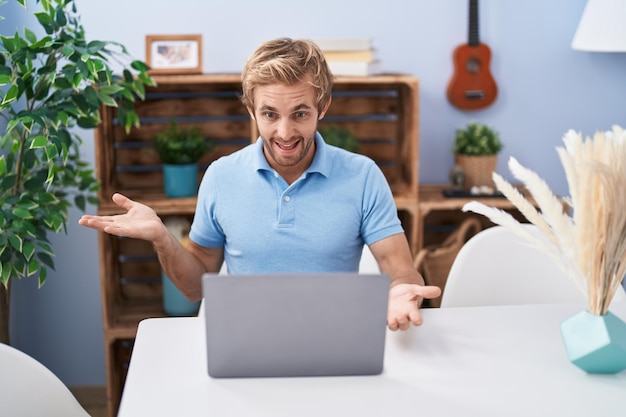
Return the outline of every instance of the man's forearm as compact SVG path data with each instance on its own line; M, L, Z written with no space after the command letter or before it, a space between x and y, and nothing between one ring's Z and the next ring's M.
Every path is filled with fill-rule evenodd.
M167 275L174 283L181 292L191 301L196 301L202 298L201 276L207 270L197 257L185 249L177 239L167 231L158 242L153 242L161 266Z

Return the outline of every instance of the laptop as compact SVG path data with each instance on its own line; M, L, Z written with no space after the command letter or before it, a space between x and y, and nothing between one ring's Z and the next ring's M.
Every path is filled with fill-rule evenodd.
M384 274L330 273L315 274L309 273L282 274L222 275L206 273L202 276L205 309L208 373L213 378L242 377L287 377L310 376L374 375L382 373L383 365L388 297L390 282L389 276Z

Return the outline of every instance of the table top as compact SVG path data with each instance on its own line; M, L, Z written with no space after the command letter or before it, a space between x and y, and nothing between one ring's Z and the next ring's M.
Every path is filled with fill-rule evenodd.
M424 324L405 332L387 332L384 372L380 375L348 377L214 379L207 375L204 324L203 318L171 318L149 319L140 323L126 381L118 417L161 416L328 416L389 416L409 412L413 415L442 416L569 416L622 416L626 414L626 371L613 375L587 374L569 362L561 340L560 323L584 309L585 305L563 304L423 309ZM626 302L614 302L610 311L626 321Z

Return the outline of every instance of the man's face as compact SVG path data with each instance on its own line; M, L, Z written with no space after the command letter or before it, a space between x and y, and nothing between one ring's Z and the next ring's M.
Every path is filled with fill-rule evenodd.
M312 86L305 82L301 82L292 86L284 84L275 84L254 88L254 115L260 134L263 139L264 154L270 165L289 183L295 181L310 165L313 159L315 151L314 137L318 119L321 118L318 112L315 97L315 91Z

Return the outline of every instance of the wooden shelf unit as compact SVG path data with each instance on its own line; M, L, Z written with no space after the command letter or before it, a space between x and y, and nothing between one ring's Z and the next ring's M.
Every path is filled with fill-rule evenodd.
M417 227L419 231L416 245L419 249L426 245L441 243L449 233L462 223L466 217L475 217L480 220L484 228L490 227L494 225L490 220L483 216L472 212L462 212L462 206L471 201L477 201L492 207L498 208L510 213L514 217L520 221L525 221L524 217L510 201L504 197L478 196L448 197L443 195L443 191L453 187L448 184L421 184L419 188L418 204L419 208L418 223ZM520 185L516 185L525 196L529 196L528 192ZM564 204L564 209L568 208Z
M122 211L110 201L113 193L120 192L153 208L159 216L182 215L192 219L197 198L168 199L163 195L161 165L152 145L154 136L173 119L183 124L199 126L203 134L218 141L218 146L200 161L201 169L221 156L229 154L255 141L258 135L256 127L239 99L241 88L240 74L204 74L200 75L156 76L157 86L146 90L146 100L137 103L136 108L141 120L141 128L134 128L127 134L117 121L115 108L102 108L102 122L96 130L96 173L101 183L99 215L112 215ZM333 124L350 128L360 142L360 151L378 163L390 184L402 222L413 250L418 240L419 221L418 194L418 79L404 75L382 75L371 77L338 77L335 82L331 107L320 125ZM99 239L100 268L109 417L115 417L120 400L125 376L125 369L139 321L146 318L166 316L162 306L160 267L150 243L137 240L121 238L100 233Z

